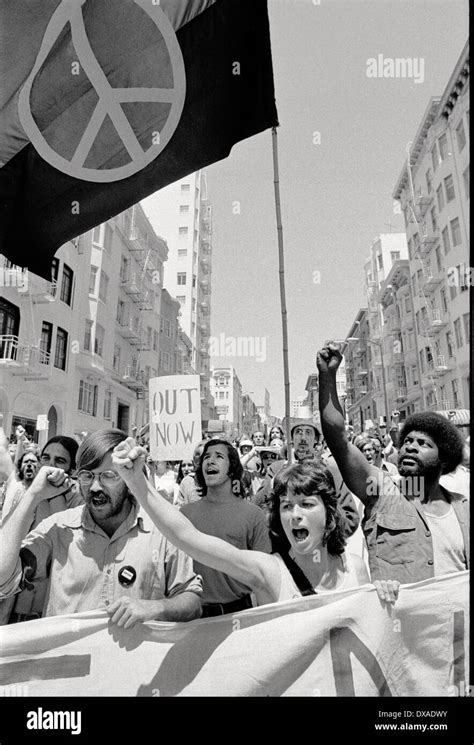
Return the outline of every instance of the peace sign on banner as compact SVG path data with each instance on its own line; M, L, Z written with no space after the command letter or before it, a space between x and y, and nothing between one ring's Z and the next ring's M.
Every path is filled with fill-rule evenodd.
M31 142L41 157L55 168L78 179L95 182L111 182L126 178L138 172L154 160L167 145L179 122L185 101L186 79L183 58L173 27L162 9L149 0L132 0L143 25L143 11L153 24L163 70L156 70L157 82L165 75L170 81L170 86L147 87L134 85L136 59L127 64L126 60L118 66L100 64L90 41L83 11L87 11L87 0L62 0L47 25L35 63L19 95L18 108L21 123ZM51 121L44 120L39 126L32 110L32 93L46 61L50 62L52 51L60 46L64 49L68 25L76 58L71 64L77 75L76 82L71 74L71 106L67 106ZM153 130L148 125L139 130L136 113L133 126L129 116L135 104L143 104L163 105ZM114 33L114 23L120 23L120 3L130 5L131 0L106 0L106 6L102 3L101 11L110 10L107 23L98 26L109 45ZM124 85L112 86L108 78L122 75ZM78 115L78 99L86 100L89 108L81 107ZM92 13L97 6L93 2L90 7Z

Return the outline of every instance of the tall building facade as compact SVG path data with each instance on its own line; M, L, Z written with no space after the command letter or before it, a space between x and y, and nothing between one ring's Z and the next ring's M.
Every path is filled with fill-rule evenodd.
M228 428L229 436L236 437L243 434L243 399L242 386L234 367L232 366L224 367L211 367L211 393L215 401L215 409L218 418L230 425Z
M469 265L469 202L470 198L469 123L469 50L466 44L442 96L431 99L410 149L410 156L399 177L393 195L400 203L405 219L409 253L409 270L414 306L414 329L418 358L416 367L421 389L419 407L431 410L469 409L469 361L470 339L469 288L471 283Z
M213 402L210 392L210 364L209 347L211 308L212 238L212 209L207 190L205 171L198 171L150 196L141 203L156 231L165 238L169 249L168 261L165 269L164 284L170 295L179 301L181 314L180 323L183 330L192 342L191 371L201 375L201 394L202 416L204 424L213 416Z
M84 433L107 427L119 427L130 433L132 426L142 427L148 420L148 379L157 375L175 373L177 361L173 349L178 331L178 303L165 299L166 313L162 318L162 290L163 268L168 252L166 243L155 234L141 207L137 205L60 248L52 264L50 282L28 272L22 272L2 257L0 297L0 405L7 433L13 432L16 425L21 424L40 442L57 433L80 436ZM44 429L37 430L38 417L42 417Z
M381 423L380 414L399 412L400 422L415 411L430 410L448 413L460 426L468 421L469 397L469 361L470 339L469 290L472 283L469 264L469 205L470 196L469 129L469 50L466 44L442 96L430 100L413 142L408 147L409 155L396 184L393 196L399 202L405 218L407 251L390 251L390 263L373 255L364 265L367 293L367 308L360 310L348 334L350 341L346 354L348 418L361 430L368 419Z

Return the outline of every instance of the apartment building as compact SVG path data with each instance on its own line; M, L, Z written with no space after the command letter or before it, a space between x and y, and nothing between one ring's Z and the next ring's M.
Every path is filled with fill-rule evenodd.
M176 343L178 303L165 299L167 317L173 329L173 338L168 340L161 312L163 266L168 254L166 243L156 235L140 206L135 206L60 248L52 264L50 282L11 265L6 259L2 259L0 298L0 409L4 415L4 425L8 435L20 423L40 442L57 433L79 436L104 427L119 427L130 433L132 425L140 427L148 421L148 379L159 374L170 374L176 371L176 354L172 355L168 371L159 367L160 349Z
M420 407L433 410L469 409L469 360L470 338L469 295L470 280L469 259L469 48L466 44L442 96L430 100L410 149L410 156L399 177L393 195L400 203L404 214L408 242L410 279L413 296L415 325L414 329L418 358L417 370L421 387Z

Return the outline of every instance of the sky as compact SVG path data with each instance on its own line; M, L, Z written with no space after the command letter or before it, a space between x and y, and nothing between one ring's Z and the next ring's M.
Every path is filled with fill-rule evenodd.
M344 339L358 310L364 303L363 263L379 233L404 230L403 216L394 211L392 194L406 156L406 144L414 138L430 97L442 94L468 36L468 3L462 0L319 0L268 0L276 97L279 119L278 140L289 342L290 398L303 396L308 375L316 369L315 353L328 338ZM213 245L211 333L213 337L254 338L254 356L212 357L213 365L234 365L243 388L257 403L263 403L264 388L270 391L271 414L284 416L282 336L273 176L271 130L236 145L228 158L206 169L210 199L213 207ZM416 77L401 79L367 77L367 60L381 54L386 58L412 58Z

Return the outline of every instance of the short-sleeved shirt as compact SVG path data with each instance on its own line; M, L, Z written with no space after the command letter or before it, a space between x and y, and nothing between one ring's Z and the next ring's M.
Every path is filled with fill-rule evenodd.
M362 525L367 542L370 572L372 581L383 579L397 580L401 583L412 583L435 577L435 562L433 540L431 528L422 508L419 497L406 497L400 486L394 483L390 476L381 472L381 476L374 499L366 504ZM462 534L465 566L469 569L469 504L468 499L459 494L451 493L442 488L446 500L452 505Z
M271 554L271 545L266 520L262 510L249 502L236 497L230 501L219 503L210 502L204 497L201 501L183 506L181 511L193 524L197 529L206 534L218 537L230 543L239 549L256 550ZM194 560L194 570L203 577L203 594L201 599L203 604L218 603L226 604L249 594L250 589L243 584L223 573L206 566Z
M185 591L202 593L202 581L193 571L191 558L169 543L134 501L130 513L111 538L94 522L87 507L81 506L55 514L44 520L28 534L22 545L22 552L11 578L0 587L0 598L12 596L21 587L24 565L33 565L32 579L49 576L49 584L42 616L62 615L106 607L123 595L141 599L156 600L172 597ZM137 577L129 587L119 580L125 567L132 568Z
M39 617L43 611L48 585L48 577L35 579L30 585L34 585L29 589L25 587L16 597L12 610L18 614L36 615ZM30 531L51 515L85 504L78 485L74 482L72 490L66 494L57 496L47 500L40 502L35 512L34 518L30 527Z

